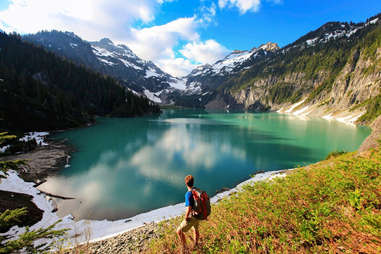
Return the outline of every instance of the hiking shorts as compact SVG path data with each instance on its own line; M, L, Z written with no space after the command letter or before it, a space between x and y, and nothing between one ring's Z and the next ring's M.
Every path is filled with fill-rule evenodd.
M181 223L177 230L182 230L180 231L185 232L189 231L190 228L194 227L196 231L197 229L198 231L199 221L201 221L193 217L191 217L188 221L184 219Z

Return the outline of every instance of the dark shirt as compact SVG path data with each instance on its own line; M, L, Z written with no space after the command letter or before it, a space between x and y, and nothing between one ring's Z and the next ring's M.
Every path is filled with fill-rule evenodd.
M191 191L189 191L185 193L185 205L186 207L191 206L193 209L194 203L194 201L193 196Z

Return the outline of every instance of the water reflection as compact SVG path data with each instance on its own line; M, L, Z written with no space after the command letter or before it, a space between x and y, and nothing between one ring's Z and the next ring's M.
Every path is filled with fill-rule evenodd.
M201 132L200 128L194 127L187 128L187 124L183 124L183 118L181 121L177 122L172 128L164 133L162 138L150 146L144 146L133 155L129 161L129 165L136 168L140 174L148 178L163 181L178 186L183 186L184 171L186 170L190 173L195 174L200 170L210 170L215 167L220 157L243 161L247 158L244 150L232 147L231 144L223 143L219 140L213 143L204 141ZM182 168L179 169L178 165L182 165Z
M369 132L363 129L347 128L343 125L336 125L325 121L301 120L277 114L206 114L202 112L167 111L159 118L111 119L99 119L98 124L90 128L70 131L61 134L59 138L69 138L79 151L72 155L71 167L62 171L61 175L49 178L47 182L39 187L45 191L65 196L74 196L77 200L65 201L58 201L60 214L72 213L76 218L100 219L104 218L113 219L131 216L135 214L182 201L184 193L183 179L185 175L191 173L196 177L196 183L212 195L221 187L230 187L246 179L257 170L275 170L313 162L321 159L334 148L339 147L348 150L355 149Z

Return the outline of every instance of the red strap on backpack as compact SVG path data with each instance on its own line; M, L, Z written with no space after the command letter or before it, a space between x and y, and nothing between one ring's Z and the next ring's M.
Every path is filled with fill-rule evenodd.
M206 218L207 218L207 214L206 201L208 197L207 196L205 192L204 191L201 195L201 201L202 207L203 217Z
M192 194L195 204L197 202L198 204L201 197L199 197L196 190L194 189L192 189ZM201 211L196 211L194 212L198 213Z

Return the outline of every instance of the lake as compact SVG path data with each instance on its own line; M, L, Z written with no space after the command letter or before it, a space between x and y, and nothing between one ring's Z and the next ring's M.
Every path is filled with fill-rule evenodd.
M211 197L222 188L230 188L247 179L257 172L292 168L316 162L323 159L332 151L355 151L370 133L370 129L365 127L355 127L338 122L314 118L304 119L290 115L274 113L212 113L196 110L165 110L161 116L124 119L120 118L99 118L96 125L86 128L71 130L55 135L55 139L66 139L78 150L72 154L69 167L61 170L57 176L50 177L38 188L58 195L75 197L75 200L67 201L58 200L59 214L64 215L71 213L78 219L112 219L126 218L147 211L184 201L185 188L183 179L188 174L195 176L195 185L207 191Z

